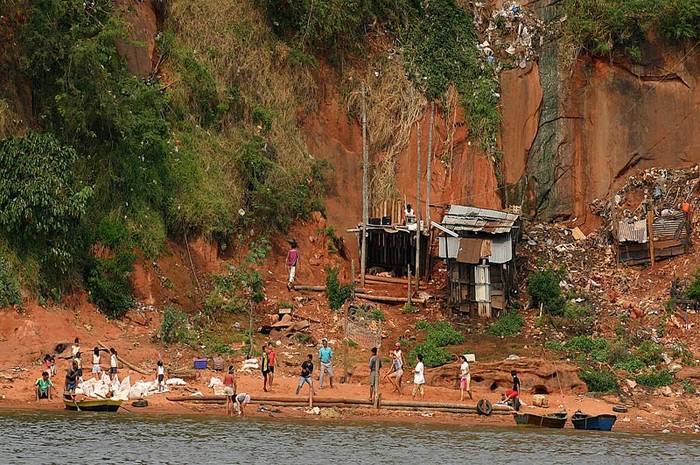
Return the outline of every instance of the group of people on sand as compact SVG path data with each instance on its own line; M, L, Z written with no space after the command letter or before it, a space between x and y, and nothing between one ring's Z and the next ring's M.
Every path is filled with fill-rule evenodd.
M66 372L64 386L64 396L71 399L75 399L75 392L78 385L84 381L83 374L83 367L82 354L80 344L80 339L76 337L70 347L70 355L60 357L50 354L46 354L42 362L42 371L41 376L35 381L35 394L37 400L45 399L52 400L55 388L53 380L57 375L56 358L68 360L68 366ZM117 376L118 372L118 356L117 352L114 348L106 349L102 349L96 346L92 352L92 363L91 372L94 378L98 379L103 372L101 360L101 352L108 352L110 362L108 371L110 379L114 380Z

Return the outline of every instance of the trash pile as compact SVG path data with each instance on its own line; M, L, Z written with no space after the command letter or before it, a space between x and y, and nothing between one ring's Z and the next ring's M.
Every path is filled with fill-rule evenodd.
M186 384L181 378L171 378L166 381L166 386L159 390L158 383L154 381L138 381L132 385L128 376L120 381L118 378L111 380L108 375L103 373L101 379L90 378L79 384L76 390L76 394L81 394L87 397L102 399L109 398L116 400L128 400L141 399L154 394L169 392L168 386L181 386Z
M544 22L533 13L516 2L505 2L500 9L494 9L491 2L474 2L474 23L482 41L477 47L481 52L488 63L496 62L505 66L518 66L524 69L530 61L537 57L536 49L542 46L548 32Z
M697 198L693 195L700 181L700 171L697 165L686 169L674 169L650 168L628 178L624 186L607 200L597 199L592 202L592 212L603 218L605 231L612 232L617 229L616 221L626 220L631 223L645 219L649 206L653 209L655 216L660 217L669 216L681 211L688 211L693 203L697 208Z

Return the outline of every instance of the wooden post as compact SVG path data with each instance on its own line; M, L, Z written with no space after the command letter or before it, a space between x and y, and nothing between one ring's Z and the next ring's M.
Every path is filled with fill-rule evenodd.
M377 341L375 346L377 349L376 359L376 363L375 367L376 369L376 373L374 391L374 397L373 402L375 408L379 408L380 392L379 393L380 383L380 374L381 370L380 365L381 361L380 357L381 337L381 330L382 326L381 321L378 321L378 326Z
M420 242L421 230L420 209L421 187L421 122L418 120L417 127L417 180L416 203L415 213L416 217L416 250L415 265L416 287L419 288L420 274Z
M344 369L343 376L341 380L342 383L347 383L349 370L349 327L348 329L349 321L349 305L346 303L344 306L345 310L344 315L344 342L343 361ZM355 291L354 287L355 281L355 269L354 260L351 260L352 281L353 287L351 294L351 302L353 302L355 298Z
M428 229L430 229L430 205L431 183L432 144L435 108L435 104L432 100L431 104L430 127L429 125L428 141L427 163L426 172L426 208L425 221Z
M366 90L363 82L362 89L362 132L363 154L363 211L361 249L361 287L365 287L366 261L366 250L368 214L368 162L367 127L366 104Z
M411 285L412 283L411 268L409 263L407 266L407 286L408 292L407 297L407 301L411 306L412 304L412 287Z
M654 216L653 209L650 204L647 214L647 232L651 265L651 266L655 266L655 252L654 243L653 224Z

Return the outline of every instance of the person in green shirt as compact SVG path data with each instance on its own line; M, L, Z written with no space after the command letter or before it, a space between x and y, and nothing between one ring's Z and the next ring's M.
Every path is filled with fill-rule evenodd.
M46 399L51 400L52 398L52 393L51 393L53 385L51 380L50 380L48 372L44 371L41 378L37 379L36 384L36 400Z

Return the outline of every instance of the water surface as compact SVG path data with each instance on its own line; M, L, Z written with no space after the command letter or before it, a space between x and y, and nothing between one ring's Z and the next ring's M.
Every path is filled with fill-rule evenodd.
M267 464L271 465L392 464L574 464L578 465L625 464L700 464L700 439L687 435L577 432L573 430L544 430L523 428L479 429L451 426L340 422L276 419L138 415L77 412L55 413L6 413L0 413L0 464L208 464Z

